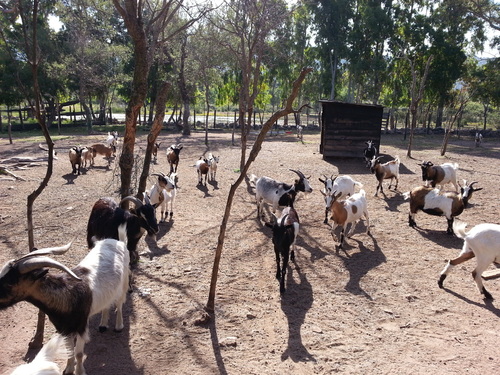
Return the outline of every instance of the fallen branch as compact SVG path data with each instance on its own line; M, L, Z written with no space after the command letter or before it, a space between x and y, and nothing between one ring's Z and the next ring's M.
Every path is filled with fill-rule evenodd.
M11 172L7 169L4 167L0 166L0 174L5 175L7 175L13 177L18 180L25 181L27 181L24 178L20 177L15 174Z

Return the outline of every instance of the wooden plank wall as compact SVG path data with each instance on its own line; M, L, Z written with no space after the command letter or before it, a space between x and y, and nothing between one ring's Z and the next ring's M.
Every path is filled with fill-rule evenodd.
M383 108L382 106L353 104L334 101L322 101L322 129L320 150L324 159L334 157L363 157L363 151L366 146L365 142L370 139L374 141L378 147L380 143Z

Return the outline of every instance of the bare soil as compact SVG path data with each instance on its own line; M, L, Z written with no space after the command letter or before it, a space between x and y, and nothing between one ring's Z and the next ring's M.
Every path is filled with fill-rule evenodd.
M257 219L253 188L243 182L235 196L221 260L216 299L216 312L207 324L199 324L207 301L217 239L230 185L238 178L240 147L231 145L231 133L209 133L210 147L205 146L202 132L185 138L172 134L161 134L162 148L152 172L169 172L164 151L169 144L183 142L179 168L180 186L172 220L161 224L156 240L147 237L140 242L141 259L135 273L134 289L126 301L124 332L97 332L98 317L91 318L85 365L88 374L287 374L496 374L500 367L499 303L482 299L471 277L475 259L456 268L445 281L445 289L438 289L437 280L446 260L458 255L463 241L446 233L446 218L417 214L418 229L408 227L408 204L401 194L422 183L419 162L429 159L435 163L456 162L460 164L459 179L478 180L477 186L485 188L476 193L460 218L471 226L484 222L499 223L500 139L487 139L476 149L472 138L452 139L445 158L438 155L442 136L416 137L412 160L406 157L406 144L400 135L383 135L381 150L387 161L398 154L401 160L399 191L385 191L374 198L376 181L361 159L324 160L319 152L319 134L304 134L304 143L288 133L268 137L250 172L292 183L296 175L288 169L299 169L309 177L315 192L299 198L295 205L301 219L296 261L289 266L286 293L280 297L270 230ZM88 253L85 240L86 225L93 203L103 195L118 198L119 170L116 159L109 169L102 156L80 176L72 175L67 153L71 146L105 140L105 136L72 136L56 142L59 159L55 161L53 177L34 205L34 234L37 248L56 246L75 240L70 251L56 259L73 267ZM324 209L318 176L347 173L363 184L367 194L371 235L366 234L366 222L359 223L352 238L346 240L345 251L337 251L329 226L323 224ZM46 171L44 164L13 171L27 181L0 181L0 265L27 252L26 197L38 186ZM37 354L27 348L36 328L37 309L24 301L0 313L0 373L5 373ZM195 161L208 151L221 156L217 179L206 186L198 186ZM0 160L17 155L45 155L33 140L16 140L12 146L3 138L0 142ZM484 283L494 297L500 298L500 281L490 279ZM140 135L136 147L140 156L144 153L146 136ZM55 331L47 319L45 342Z

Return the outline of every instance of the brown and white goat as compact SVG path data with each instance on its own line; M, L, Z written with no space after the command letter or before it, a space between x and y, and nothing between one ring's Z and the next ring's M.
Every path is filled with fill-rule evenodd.
M198 178L198 185L202 185L203 183L203 175L204 177L204 185L206 186L207 181L210 168L208 160L202 157L200 157L200 159L196 162L196 166Z
M416 187L409 192L403 194L405 199L410 199L410 211L408 221L410 227L416 227L415 217L416 213L420 210L428 214L438 216L445 216L448 222L447 233L453 235L453 224L454 218L460 215L467 206L468 202L471 198L474 191L482 190L482 188L474 188L475 181L469 184L464 179L464 186L460 188L460 193L454 192L441 192L435 188L430 188L423 186Z
M179 154L183 147L181 144L172 144L167 150L167 160L170 166L170 172L177 172L177 169L179 161Z
M69 151L69 159L72 166L72 172L73 174L77 173L79 176L82 162L82 151L85 149L79 146L74 146L76 147L72 147Z
M459 187L457 181L456 171L458 170L458 163L445 163L438 166L429 161L424 161L418 166L421 166L422 172L422 179L425 183L425 186L429 186L429 182L432 188L439 184L440 190L445 184L450 183L454 184L455 191L459 191Z
M93 165L94 163L94 159L96 155L96 150L95 152L94 148L89 146L90 147L85 147L82 152L82 156L83 162L85 169L87 166L87 161L89 167Z
M397 190L399 179L399 173L400 161L397 155L394 160L381 164L380 161L381 157L376 157L374 156L371 161L370 166L371 172L375 174L378 184L376 190L375 196L377 196L379 189L383 194L383 179L391 179L388 189L391 189L392 183L395 178L396 182L394 186L394 190Z
M363 216L366 220L367 234L370 234L369 216L368 216L366 196L365 192L362 188L359 192L354 194L345 201L338 201L343 192L335 193L332 197L332 201L330 207L331 216L330 218L333 222L331 229L332 237L337 240L334 230L340 225L342 228L339 244L339 248L342 249L344 240L344 235L347 225L351 222L351 227L346 236L349 238L353 232L356 224Z

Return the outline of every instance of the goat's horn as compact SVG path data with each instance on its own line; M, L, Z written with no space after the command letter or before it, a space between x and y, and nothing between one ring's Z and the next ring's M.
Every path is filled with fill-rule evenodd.
M31 252L17 259L16 262L20 261L27 258L46 255L60 255L66 253L67 251L70 247L72 243L72 242L60 247L56 247L40 249Z
M31 271L45 267L55 268L65 272L73 278L77 280L82 280L76 274L67 267L60 263L48 257L38 257L34 258L24 259L18 266L19 271L22 275Z
M123 198L120 203L119 206L123 208L122 206L124 202L130 201L134 203L136 207L137 208L141 207L143 204L139 199L133 196L126 196L128 197Z
M305 179L306 178L304 174L301 172L297 170L292 169L288 169L293 172L294 172L300 177Z
M158 176L165 177L165 174L161 172L157 173L152 173L151 176Z

